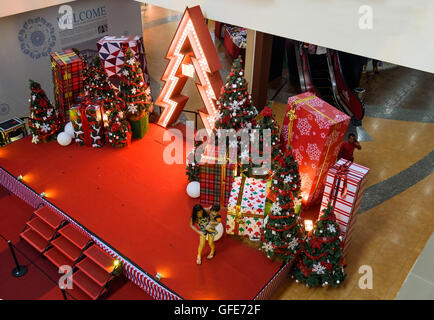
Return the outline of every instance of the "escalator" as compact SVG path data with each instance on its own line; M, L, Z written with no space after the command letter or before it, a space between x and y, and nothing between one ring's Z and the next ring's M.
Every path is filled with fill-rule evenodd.
M302 92L310 91L325 101L334 106L351 117L353 124L360 125L364 115L363 95L363 90L355 87L351 88L347 85L342 66L339 52L335 50L327 49L325 54L309 54L308 49L304 47L299 41L294 44L296 62L299 79L299 87ZM360 78L351 82L358 84Z

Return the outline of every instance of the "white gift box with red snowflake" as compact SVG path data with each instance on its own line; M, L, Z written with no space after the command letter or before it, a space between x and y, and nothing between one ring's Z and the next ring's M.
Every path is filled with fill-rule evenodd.
M247 236L252 240L259 240L262 233L264 216L267 185L267 181L262 179L250 178L246 178L241 199L239 212L237 212L237 204L242 182L242 177L235 177L233 182L229 200L226 227L226 233L229 234Z
M366 187L367 177L370 169L355 163L342 159L340 159L328 172L321 205L320 213L326 208L329 201L331 192L338 189L334 210L337 222L339 224L344 240L344 255L348 254L348 249L350 244L362 198ZM337 183L335 178L338 172L339 167L344 164L349 164L348 172L346 175L346 180L341 177L338 187L333 185Z

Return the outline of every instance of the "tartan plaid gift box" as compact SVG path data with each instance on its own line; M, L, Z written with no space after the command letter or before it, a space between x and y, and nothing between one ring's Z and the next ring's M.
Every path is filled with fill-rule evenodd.
M263 222L265 215L266 194L267 186L267 181L263 179L250 178L244 177L235 177L232 186L229 200L226 227L226 233L229 234L247 236L252 240L259 240L263 231Z
M200 184L200 203L203 205L211 205L218 204L222 207L227 207L231 190L233 178L235 171L235 164L228 163L228 159L225 157L218 157L218 148L215 147L208 144L205 148L200 164L200 174L199 178Z
M104 122L103 99L90 100L89 98L85 98L79 97L80 102L70 108L70 120L73 126L75 142L80 145L84 145L99 148L103 146L105 141L104 126Z
M363 195L366 187L367 177L370 169L350 161L341 159L328 171L320 211L321 212L326 208L329 201L331 201L334 208L334 212L336 220L340 227L341 232L344 237L343 241L344 245L343 254L347 255L352 235Z
M135 56L141 67L145 81L148 86L150 85L150 79L147 67L146 57L143 42L143 38L138 36L123 36L119 37L113 36L106 36L97 41L97 47L100 58L103 60L104 69L109 77L120 77L121 68L124 64L124 54L129 47Z
M76 98L80 95L83 90L83 60L70 49L67 49L61 52L50 52L52 73L54 88L55 104L61 118L65 123L69 121L69 109L75 102Z

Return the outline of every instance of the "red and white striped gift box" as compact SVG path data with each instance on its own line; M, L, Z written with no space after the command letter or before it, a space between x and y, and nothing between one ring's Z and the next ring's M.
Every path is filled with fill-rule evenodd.
M342 234L344 237L344 248L343 255L347 255L357 217L367 180L367 176L370 169L368 168L352 162L348 169L347 180L347 191L345 196L343 196L342 191L344 187L344 182L341 178L334 210L334 212L337 221L341 229ZM341 158L328 172L322 200L320 212L321 212L326 208L329 201L337 171L339 167L348 161Z

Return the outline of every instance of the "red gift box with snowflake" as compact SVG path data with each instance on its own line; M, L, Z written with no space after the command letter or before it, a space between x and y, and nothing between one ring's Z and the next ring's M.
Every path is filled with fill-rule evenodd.
M263 227L265 211L265 206L267 185L267 181L263 179L235 177L233 182L229 199L226 227L226 233L229 234L246 236L253 240L259 240L263 231Z
M347 255L358 213L366 186L368 173L370 169L361 165L342 159L340 159L327 173L326 181L320 211L321 212L326 208L329 201L331 201L334 208L334 212L336 220L340 227L342 235L344 236L343 241L344 245L343 252L344 256Z
M83 61L72 49L67 49L61 52L54 52L50 53L52 74L54 87L54 94L56 107L63 122L69 121L69 109L75 102L77 98L83 91Z
M307 207L317 203L321 198L324 188L326 176L329 169L335 164L340 147L350 122L350 117L316 96L310 92L306 92L289 98L288 103L287 110L282 127L281 136L282 148L287 148L289 141L293 149L293 154L298 163L301 180L301 192L303 205Z

